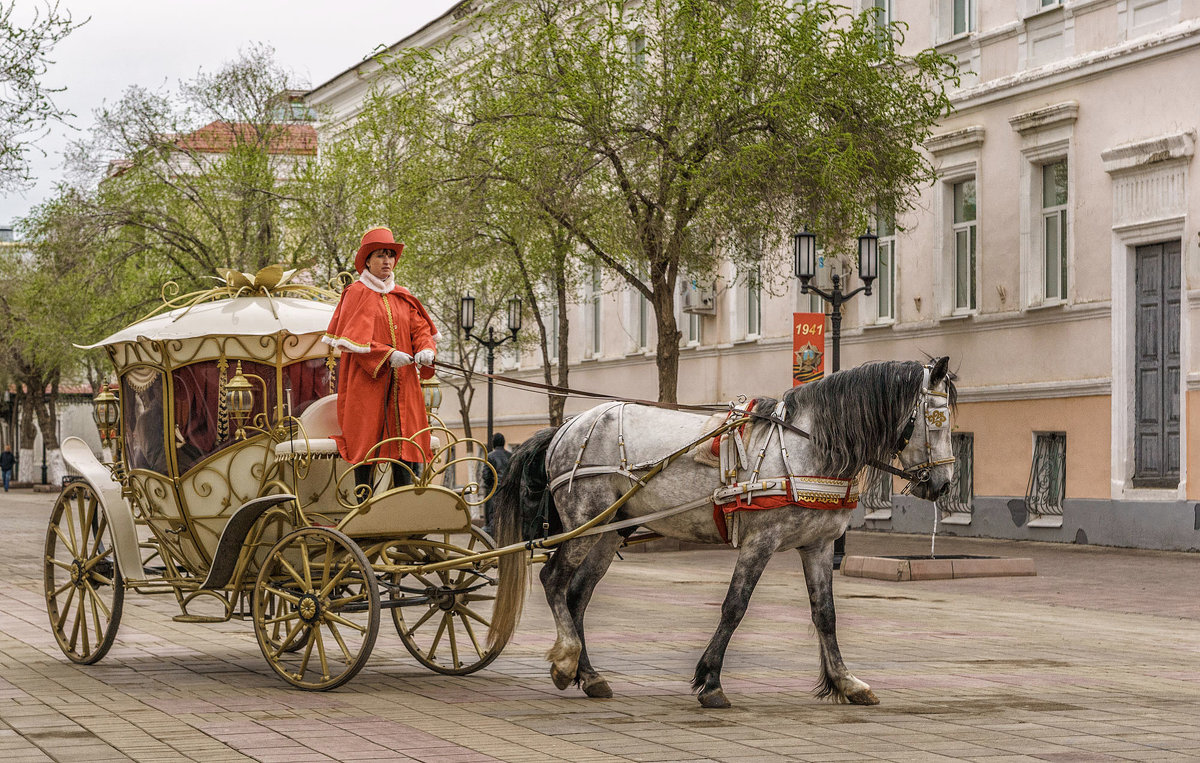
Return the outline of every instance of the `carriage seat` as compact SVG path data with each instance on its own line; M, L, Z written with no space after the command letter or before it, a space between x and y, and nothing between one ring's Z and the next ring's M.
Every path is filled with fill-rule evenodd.
M275 461L286 461L303 457L316 458L337 458L339 454L338 446L332 437L341 433L337 418L337 393L318 399L311 404L300 415L298 419L303 428L303 434L297 438L277 443L275 447ZM435 435L431 435L431 449L435 454L440 448L440 439Z
M301 457L322 458L335 458L339 455L337 443L331 438L341 432L337 419L337 394L332 394L314 401L298 417L303 433L298 438L277 443L275 447L275 461L285 461Z

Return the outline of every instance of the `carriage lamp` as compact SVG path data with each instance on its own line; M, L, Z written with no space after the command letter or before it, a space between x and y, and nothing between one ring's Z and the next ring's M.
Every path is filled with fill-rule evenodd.
M442 401L442 393L440 387L440 381L436 375L426 379L420 381L426 410L428 414L436 414Z
M116 440L118 435L117 429L120 417L120 402L118 396L106 385L102 385L100 391L93 399L93 418L98 430L102 446L107 446Z
M242 371L240 360L237 365L235 375L226 382L225 388L230 414L237 427L235 439L245 439L245 424L254 406L254 398L253 387Z

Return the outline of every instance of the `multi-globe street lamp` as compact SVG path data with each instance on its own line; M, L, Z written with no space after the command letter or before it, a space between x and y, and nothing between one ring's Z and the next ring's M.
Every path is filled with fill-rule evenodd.
M840 274L832 274L832 288L829 292L810 284L817 271L817 248L816 235L806 230L793 235L794 274L801 281L801 293L814 293L832 308L828 314L831 322L832 350L831 374L840 370L841 306L861 292L871 296L872 283L878 275L878 237L868 231L858 238L859 277L864 284L851 291L842 293ZM834 568L838 569L845 554L845 533L834 541Z
M493 434L493 384L495 349L506 342L515 339L521 327L522 309L522 300L514 295L507 301L507 326L510 334L497 340L494 335L494 330L489 321L486 338L471 333L475 323L475 297L468 295L461 297L460 324L467 338L473 339L487 349L487 433L486 448L491 450Z

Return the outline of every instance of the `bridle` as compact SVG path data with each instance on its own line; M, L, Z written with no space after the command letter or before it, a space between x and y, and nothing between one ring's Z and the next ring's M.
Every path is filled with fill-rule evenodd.
M907 468L898 468L890 464L875 460L867 460L867 465L878 470L900 477L911 483L929 482L933 468L940 465L955 463L954 456L940 459L933 458L931 443L933 431L946 429L950 424L949 395L930 389L931 366L924 366L921 392L903 427L902 426L893 445L894 453L893 458L898 460L900 455L907 447L914 433L919 420L924 422L925 432L924 444L926 460ZM753 409L739 412L747 416L768 421L807 439L811 439L811 435L772 413L762 413ZM929 406L930 397L942 399L943 405Z

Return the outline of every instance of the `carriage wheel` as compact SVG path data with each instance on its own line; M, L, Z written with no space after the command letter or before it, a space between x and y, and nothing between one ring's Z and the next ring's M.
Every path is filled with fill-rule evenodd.
M378 631L380 607L377 582L372 569L358 545L342 533L329 528L305 527L286 535L273 546L259 570L252 607L256 634L261 650L273 670L288 683L305 690L328 690L346 683L364 666L373 648Z
M392 616L398 632L406 648L421 664L436 672L451 675L465 675L479 670L493 662L503 648L503 643L489 649L486 641L497 590L497 559L489 559L474 567L453 568L420 575L408 574L394 576L392 582L402 588L391 592L392 599L420 597L427 598L427 603L391 608ZM492 549L496 546L487 535L472 526L469 534L441 534L408 540L389 548L389 561L398 564L429 563L458 558Z
M91 665L104 657L113 644L122 613L124 586L116 562L110 526L95 490L86 482L74 482L63 490L52 510L45 543L44 566L44 584L51 629L63 653L73 662Z

